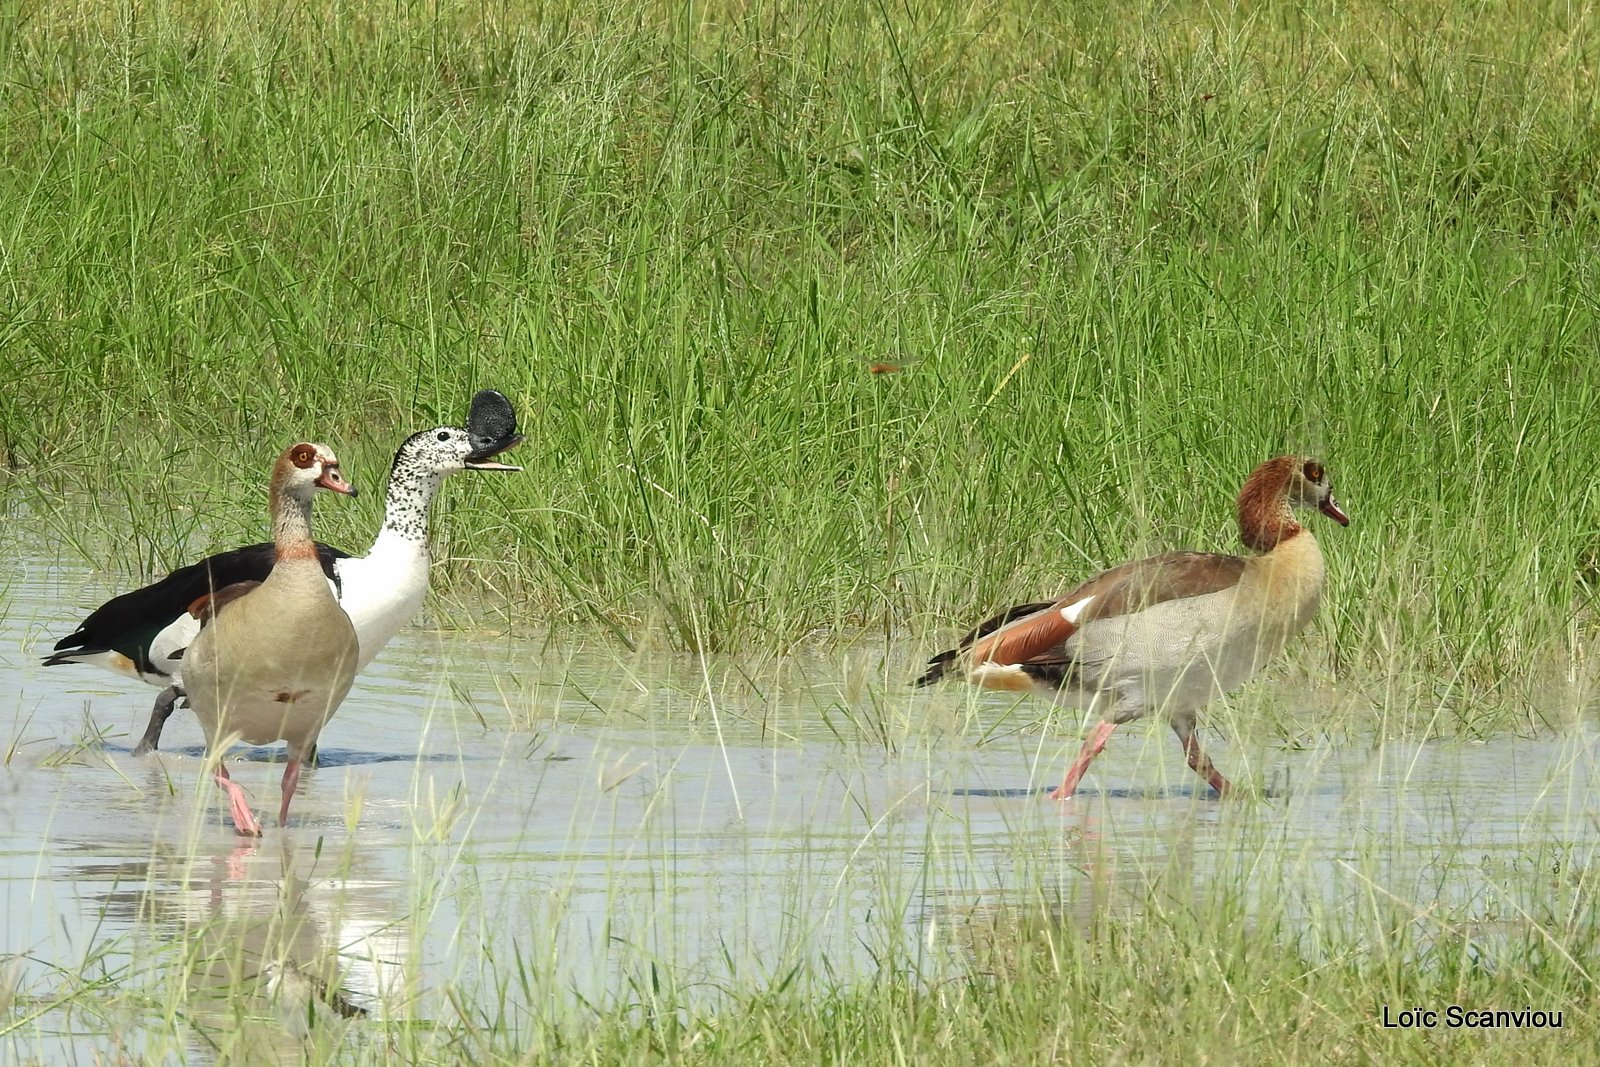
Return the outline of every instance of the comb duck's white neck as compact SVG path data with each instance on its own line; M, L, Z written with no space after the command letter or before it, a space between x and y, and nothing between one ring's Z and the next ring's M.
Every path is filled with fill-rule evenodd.
M428 563L428 521L431 505L442 485L444 476L434 461L402 451L395 456L387 486L385 512L383 524L368 554L368 558L380 557L392 562L406 560L426 570Z

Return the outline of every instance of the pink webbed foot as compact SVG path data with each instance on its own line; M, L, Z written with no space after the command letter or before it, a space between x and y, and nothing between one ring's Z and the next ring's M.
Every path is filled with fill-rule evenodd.
M225 768L220 763L214 780L229 796L231 814L237 833L244 836L258 837L262 836L262 829L251 810L242 788L230 778Z

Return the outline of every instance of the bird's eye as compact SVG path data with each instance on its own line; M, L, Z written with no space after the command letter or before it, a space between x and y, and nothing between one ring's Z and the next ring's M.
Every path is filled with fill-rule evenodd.
M449 440L450 434L446 431L441 430L437 436L437 440L441 442L445 442Z
M1304 476L1309 481L1313 483L1321 483L1325 473L1323 467L1315 461L1311 461L1306 463L1303 469Z

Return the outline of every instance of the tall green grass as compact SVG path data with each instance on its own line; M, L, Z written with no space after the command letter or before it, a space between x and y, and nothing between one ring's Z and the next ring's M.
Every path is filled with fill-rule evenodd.
M1067 4L1004 0L962 6L823 3L454 4L12 3L0 25L0 443L14 489L44 506L71 489L100 502L57 526L114 560L112 587L263 529L260 484L270 455L295 436L327 438L370 486L405 432L460 417L474 387L502 388L524 413L526 474L457 490L445 517L454 589L492 588L515 624L609 628L635 642L764 649L907 630L929 642L1015 597L1034 598L1135 553L1176 545L1230 549L1232 492L1252 465L1284 449L1325 459L1355 525L1324 530L1331 593L1306 656L1324 669L1405 668L1488 688L1585 643L1595 534L1596 354L1596 15L1565 4ZM318 511L326 537L357 548L377 523L377 501Z

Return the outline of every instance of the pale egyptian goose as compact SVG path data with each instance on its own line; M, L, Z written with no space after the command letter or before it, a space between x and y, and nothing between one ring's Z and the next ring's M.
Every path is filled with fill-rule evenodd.
M284 826L305 756L351 687L359 654L357 632L329 588L310 529L313 492L319 487L353 496L355 491L343 477L336 457L326 445L302 443L286 449L273 468L270 497L275 549L275 563L264 581L235 583L203 597L190 609L205 624L182 656L185 690L205 734L208 755L217 758L216 782L228 795L237 832L257 837L262 832L239 786L229 778L222 751L236 740L259 745L285 740L288 746L279 822Z
M495 390L481 390L473 399L466 428L443 426L411 435L396 452L388 483L384 525L366 556L359 557L318 542L319 563L358 633L360 648L356 668L359 673L422 606L429 577L428 520L431 503L445 476L464 470L519 471L492 458L521 442L511 403ZM156 749L165 723L182 695L181 661L176 654L192 642L201 625L187 607L213 588L265 579L273 564L275 547L269 542L218 553L174 571L159 581L111 599L91 613L73 633L57 642L44 664L87 663L162 687L135 756Z
M985 622L966 636L959 647L934 657L918 685L932 684L959 666L971 683L986 688L1041 691L1102 715L1051 799L1070 798L1092 759L1102 750L1116 726L1155 711L1167 716L1184 749L1189 765L1223 795L1231 788L1202 750L1194 731L1196 711L1250 679L1308 624L1317 607L1324 582L1324 565L1315 537L1293 518L1293 507L1316 508L1342 526L1350 521L1334 500L1329 476L1320 462L1283 455L1256 467L1238 494L1238 521L1243 544L1262 554L1249 557L1190 552L1167 553L1108 569L1054 602L1026 603Z

